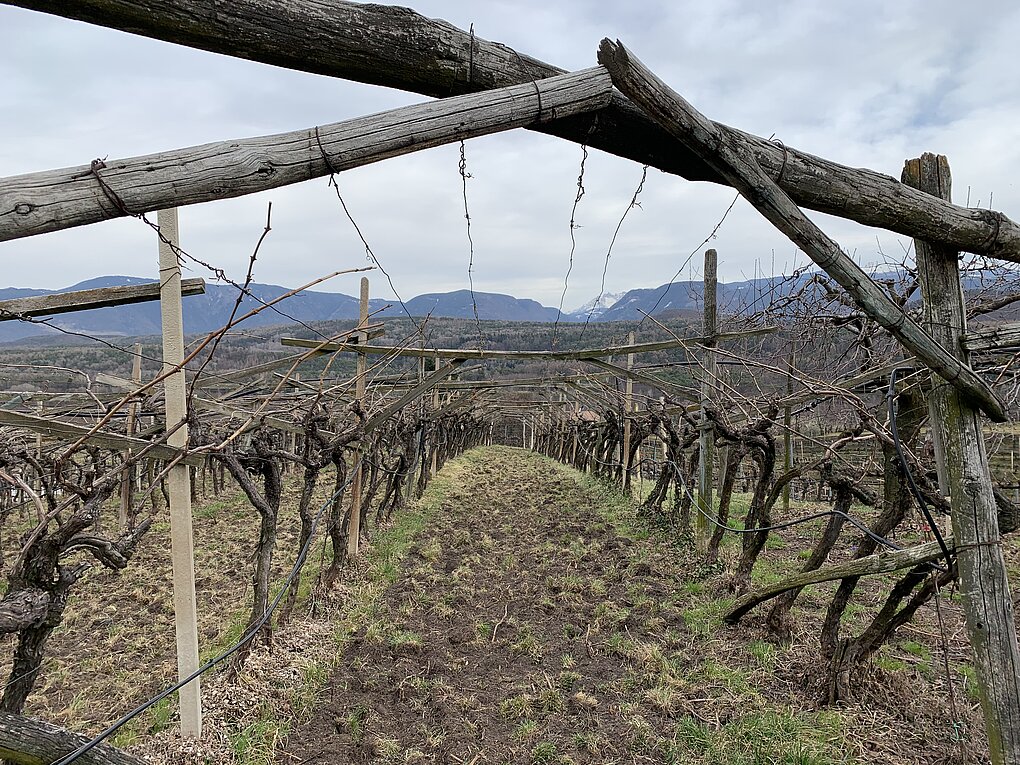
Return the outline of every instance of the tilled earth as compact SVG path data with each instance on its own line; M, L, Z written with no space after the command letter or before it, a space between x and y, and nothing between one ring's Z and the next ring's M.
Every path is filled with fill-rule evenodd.
M859 701L830 710L815 707L819 658L813 638L826 597L806 596L794 645L783 649L764 640L758 615L736 628L723 628L718 618L732 600L695 569L694 558L641 526L624 500L542 457L522 450L493 447L471 452L446 466L430 490L438 496L423 531L376 611L350 639L338 669L321 694L310 719L294 729L278 756L278 763L607 763L666 763L672 765L824 765L860 763L956 763L981 761L980 723L975 723L975 701L957 694L958 716L979 736L967 744L957 739L933 662L889 673L874 669ZM782 569L798 565L799 540L782 549ZM927 616L917 629L931 630Z
M634 691L623 656L645 641L650 655L670 630L684 630L678 610L659 607L671 584L659 574L663 545L624 538L593 507L592 497L553 465L536 457L489 451L485 458L449 466L462 472L443 501L443 510L416 545L401 576L388 593L378 621L360 629L313 720L291 737L280 762L553 762L566 753L576 762L632 761L637 716L652 729L661 727L663 711Z

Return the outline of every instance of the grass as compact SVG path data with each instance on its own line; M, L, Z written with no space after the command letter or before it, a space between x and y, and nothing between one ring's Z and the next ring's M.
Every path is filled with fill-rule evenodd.
M692 762L701 765L844 765L849 762L836 748L843 735L838 716L831 713L797 713L766 710L745 715L716 729L693 718L686 718L677 724L672 741L663 752L665 762L671 765L687 765Z

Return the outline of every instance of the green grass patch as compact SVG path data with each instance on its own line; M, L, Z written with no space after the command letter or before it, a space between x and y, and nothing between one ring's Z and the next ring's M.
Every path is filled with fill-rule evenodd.
M745 715L717 729L692 718L683 719L676 726L673 739L666 745L664 760L670 765L848 765L853 762L840 752L839 744L842 732L838 716L832 713L799 713L765 710Z

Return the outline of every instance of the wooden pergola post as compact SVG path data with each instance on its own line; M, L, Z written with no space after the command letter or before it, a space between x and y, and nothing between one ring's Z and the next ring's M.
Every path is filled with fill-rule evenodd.
M362 491L363 470L362 463L364 444L356 454L356 463L351 485L349 524L348 529L348 553L352 558L358 555L360 543ZM366 379L367 366L365 353L358 353L357 358L355 399L364 406L366 391ZM367 277L361 277L360 285L359 328L367 325L369 310L369 281ZM368 341L368 334L363 331L357 334L358 345L365 345Z
M167 441L170 447L185 448L188 442L186 383L183 367L184 345L180 266L178 261L179 233L177 209L158 211L159 243L159 261L164 373L177 369L164 380L166 428L170 434ZM173 566L173 593L179 678L183 679L197 670L199 661L191 504L190 471L188 465L181 463L171 468L168 477L170 504L171 550ZM197 678L180 690L180 715L182 736L200 737L202 727L200 679Z
M123 471L121 483L120 504L118 519L121 531L128 529L130 521L130 511L133 499L134 476L135 466L127 465ZM140 386L141 380L141 343L136 343L133 348L132 381ZM129 438L134 435L135 422L137 415L137 402L132 401L128 406L126 422L126 434ZM127 449L124 454L126 461L130 461L132 454L132 449Z
M793 392L794 384L793 370L794 356L791 351L786 363L787 373L786 387L787 401L783 409L783 473L788 473L793 467L794 459L792 429L792 407L789 402ZM791 482L787 482L782 488L782 499L784 512L790 512Z
M701 387L701 424L699 454L699 474L697 498L696 538L697 550L706 552L711 533L708 520L715 515L713 492L714 429L706 414L715 392L716 380L716 357L713 349L717 327L717 253L715 249L707 249L704 258L703 335L706 336Z
M438 425L438 413L440 405L440 394L437 386L433 390L432 404L435 421L433 431L433 442L431 451L430 472L430 476L434 478L437 474L438 470L438 436L439 432ZM437 354L434 360L434 371L440 370L440 360Z
M996 765L1017 765L1020 761L1020 659L1011 596L998 525L998 512L985 449L980 413L972 400L941 378L933 375L930 405L932 429L940 449L949 490L956 555L968 632L970 639L992 762ZM925 328L941 346L952 351L965 365L969 361L960 341L966 330L966 315L956 250L915 239L916 262L923 303ZM926 154L906 162L902 176L903 183L948 201L951 195L951 175L946 157Z
M623 436L622 449L623 483L624 491L629 493L631 484L630 475L631 471L630 454L632 424L629 416L633 408L633 376L627 376L625 383L625 398L623 410L624 414L623 421ZM627 353L626 370L632 371L634 364L634 353ZM628 345L634 345L636 341L635 332L631 331L628 337Z

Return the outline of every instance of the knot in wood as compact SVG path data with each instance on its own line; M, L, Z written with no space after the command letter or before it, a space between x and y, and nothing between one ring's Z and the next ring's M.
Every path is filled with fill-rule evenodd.
M31 213L36 209L35 206L29 203L20 203L14 207L14 211L16 214L23 215L27 215Z

